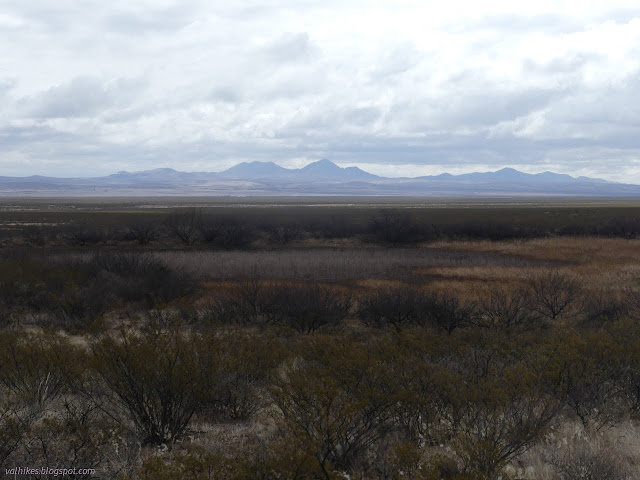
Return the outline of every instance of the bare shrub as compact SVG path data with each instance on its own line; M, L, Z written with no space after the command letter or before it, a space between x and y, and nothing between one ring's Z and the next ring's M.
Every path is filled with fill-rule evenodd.
M532 311L530 307L532 302L530 290L519 288L508 291L500 287L494 287L485 292L481 293L479 303L479 311L474 323L478 326L488 328L512 328L520 331L524 331L536 328L542 325L540 319L540 315Z
M98 252L89 261L89 265L97 279L102 274L99 283L103 289L107 286L104 292L112 292L117 298L126 301L136 301L145 300L151 305L160 302L166 302L186 295L192 292L195 286L193 279L178 270L170 269L153 255L141 253L113 252Z
M284 351L279 343L268 337L263 336L259 338L236 336L227 336L221 344L218 351L219 363L216 387L215 409L224 417L234 420L247 420L266 404L266 399L265 391L284 357Z
M252 277L240 282L234 289L216 294L208 301L203 310L205 317L215 323L268 324L290 327L299 333L311 333L325 326L336 325L346 317L350 310L350 300L346 295L334 292L315 284L296 284L272 283L266 284L257 277Z
M68 331L81 331L86 329L99 322L102 316L109 306L114 304L112 295L108 292L99 287L97 283L92 282L89 286L83 287L75 285L71 285L62 292L50 296L52 304L50 311L51 313L53 324L57 328L61 328Z
M346 317L350 309L350 301L347 296L331 291L316 284L295 284L273 283L265 284L258 276L241 281L233 291L216 294L204 307L205 316L216 323L269 324L289 327L300 333L311 333L325 326L336 325Z
M113 456L113 447L121 427L99 411L95 406L75 400L64 401L63 408L54 415L48 416L32 426L24 436L18 449L13 452L11 460L14 464L21 465L31 464L80 469L99 469L104 466L114 467L110 462ZM75 475L76 478L85 479L95 478L95 474L87 473ZM59 475L52 473L48 475L39 475L38 478L56 479Z
M265 302L263 298L265 289L262 279L254 271L252 274L238 285L237 294L239 300L238 305L239 311L243 318L255 322L259 321L261 313L262 305Z
M27 243L33 246L38 246L40 247L45 245L49 236L47 230L40 226L30 226L25 228L23 233L25 239Z
M512 224L500 223L491 223L471 221L446 227L443 230L446 235L452 238L481 239L487 239L495 241L514 239L535 238L545 236L546 232L541 229L533 227L517 226Z
M78 352L66 341L54 334L45 334L31 335L4 331L0 336L0 385L4 391L23 403L42 409L62 394L67 387L71 377L78 374L80 367Z
M167 216L164 221L164 225L169 234L175 237L188 246L193 245L196 241L202 222L202 216L201 211L195 208L191 208L186 210L173 213Z
M245 225L234 219L218 219L220 220L204 219L200 227L203 239L207 242L212 243L221 248L241 248L245 247L251 243L253 239L253 235L250 229Z
M5 461L18 446L33 419L29 414L24 412L21 406L17 405L5 396L4 394L0 393L0 465L5 465Z
M427 292L409 287L394 287L386 289L382 289L364 296L359 303L357 314L366 325L378 327L388 325L394 327L398 332L404 327L411 325L431 326L449 333L459 328L463 328L473 324L476 316L476 307L474 303L463 302L454 294L447 292Z
M65 235L65 237L70 244L74 246L84 246L97 244L108 240L109 236L107 232L100 228L84 225L70 227Z
M57 258L54 262L41 262L34 271L38 273L37 283L28 286L36 293L41 292L42 298L35 293L29 300L35 308L49 312L56 326L72 330L79 330L98 325L105 313L132 303L143 304L151 306L185 296L193 291L195 284L191 277L167 267L154 256L148 254L119 252L99 252L86 258L79 259L66 256Z
M620 380L624 379L623 353L610 334L603 331L593 331L587 330L578 332L572 330L563 332L561 337L554 337L550 343L557 353L555 357L556 366L555 371L557 376L551 388L556 390L556 398L563 399L572 414L581 421L584 428L590 431L615 423L624 415L625 404L621 401L626 387L620 385Z
M424 313L425 308L430 301L430 297L422 291L409 287L402 286L375 290L361 297L358 302L357 315L365 325L377 328L391 326L398 332L406 326L418 324Z
M207 301L200 310L202 317L206 323L221 324L227 324L246 323L248 319L242 313L243 311L240 304L240 300L238 296L227 292L222 293L218 293Z
M417 240L419 229L409 214L397 210L383 209L371 218L369 225L369 233L378 241L392 244L407 243Z
M616 292L604 290L593 292L589 292L585 294L582 300L582 322L584 326L600 327L606 324L611 324L618 321L626 315L630 309L629 306L623 299L619 298Z
M68 343L53 335L28 335L23 333L4 331L0 333L0 463L3 464L7 457L18 447L24 436L46 412L51 403L65 391L71 378L81 369L82 363L78 361L75 351Z
M361 459L368 449L394 428L392 418L397 399L392 372L384 368L385 364L376 356L376 349L337 341L333 339L320 338L305 344L297 359L286 363L271 392L282 417L281 427L291 437L298 440L301 449L317 462L324 478L331 478L331 472L336 469L348 469Z
M431 293L427 307L423 312L420 321L421 325L430 325L447 333L450 334L457 329L467 327L474 323L477 315L477 308L474 303L461 301L456 295L446 291Z
M283 226L276 226L268 228L267 231L268 240L272 243L277 244L284 245L300 239L303 237L304 233L301 227L297 225L285 225Z
M604 224L598 225L596 227L597 234L605 236L632 239L637 238L640 233L640 221L637 217L627 218L615 218Z
M554 451L549 462L554 468L558 476L558 480L625 480L629 478L626 467L621 459L613 450L605 448L597 448L586 442L581 442L568 448Z
M309 284L297 285L273 284L264 292L261 312L267 323L275 324L289 327L300 333L312 333L322 327L336 325L346 317L350 309L350 303L347 297L327 290L315 284Z
M125 240L132 240L136 242L140 245L147 245L159 238L159 229L154 223L136 223L130 227L125 236Z
M406 479L417 480L427 480L433 477L426 471L430 466L424 460L421 450L415 443L404 441L394 436L389 436L390 438L385 439L377 445L375 458L370 469L371 473L375 474L375 478L386 480L402 480Z
M545 274L535 275L530 278L528 284L531 291L531 302L530 307L532 311L549 320L555 320L559 318L572 318L576 316L580 313L578 304L581 297L581 287L578 281L574 278L570 276L561 274L557 271L553 271Z
M543 378L549 362L548 352L533 352L519 359L511 358L506 363L504 357L500 359L491 358L504 355L497 354L490 345L485 345L489 360L486 369L463 370L464 379L456 381L457 388L451 400L452 408L451 423L455 432L453 444L466 472L473 478L497 480L507 464L532 446L542 437L550 423L560 412L565 402L546 392ZM508 355L513 357L514 351Z
M147 328L140 333L122 331L118 339L106 336L92 344L93 356L91 362L93 368L113 395L98 399L100 403L116 417L121 408L134 425L144 444L169 443L179 439L187 427L192 416L210 403L214 385L216 363L212 354L215 350L215 341L210 337L207 342L198 337L181 332L179 324L167 329Z

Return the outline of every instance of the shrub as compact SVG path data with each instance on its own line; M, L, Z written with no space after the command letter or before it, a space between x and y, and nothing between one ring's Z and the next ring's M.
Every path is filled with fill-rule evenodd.
M624 387L619 384L628 370L624 365L624 350L615 342L610 333L602 330L596 331L587 330L578 332L569 329L554 337L549 345L557 352L551 366L556 378L551 382L550 390L555 392L556 397L563 400L570 410L582 423L585 428L609 425L618 420L622 414L623 403L620 401L624 392Z
M253 235L250 229L235 219L221 219L217 221L209 219L202 222L200 229L203 239L207 242L212 243L221 248L241 248L245 247L251 243L253 239Z
M287 363L271 391L276 404L282 415L282 427L288 436L299 440L300 449L316 460L324 478L331 478L331 472L335 469L348 470L358 459L362 459L368 449L393 429L393 414L397 399L393 374L376 355L376 349L335 340L336 339L318 339L305 343L299 357Z
M119 252L99 252L93 256L89 262L89 266L98 284L103 288L107 286L105 293L112 293L117 299L125 301L138 301L145 300L148 305L166 302L182 297L192 292L195 286L193 279L183 273L172 270L151 254Z
M409 214L396 210L390 210L384 209L379 211L376 215L372 217L369 223L369 233L373 236L375 240L386 243L395 244L412 242L418 240L419 229Z
M53 334L45 334L33 335L5 331L0 334L0 385L3 391L7 393L14 399L22 403L43 409L51 402L62 394L73 377L79 375L82 364L78 350L60 337Z
M551 421L555 419L564 405L564 401L550 394L544 386L544 380L550 360L554 354L536 346L533 350L518 351L518 345L512 345L507 352L497 352L495 345L482 345L483 338L473 339L475 355L483 357L478 365L483 368L466 369L461 372L462 377L455 382L455 393L448 399L451 403L451 424L455 435L453 445L464 467L464 471L472 478L496 480L510 461L525 451L541 438ZM479 355L478 348L485 351L486 355Z
M48 235L46 230L40 226L30 226L25 228L23 233L25 240L29 245L42 247L46 244Z
M297 225L285 225L281 226L274 226L266 228L269 242L274 244L285 245L302 238L304 233L301 227Z
M480 223L471 221L466 223L449 226L444 228L445 234L452 238L479 239L486 239L496 241L515 239L535 238L545 236L546 232L534 227L525 227L502 223Z
M12 463L19 465L27 465L50 466L54 468L99 469L102 467L111 473L115 470L114 466L109 464L114 454L113 447L121 428L93 405L73 400L64 401L62 409L34 424L24 436L19 447L11 456ZM84 479L96 478L94 473L76 474L75 478ZM38 478L58 478L54 473L46 476L38 476Z
M336 325L346 317L350 308L349 300L344 296L331 292L316 285L295 285L291 286L280 284L276 284L269 287L264 294L265 301L261 308L261 312L268 323L290 327L299 333L312 333L322 327Z
M164 221L164 225L169 234L175 237L189 247L195 243L202 223L202 216L201 211L195 208L191 208L181 211L175 212L167 216Z
M583 325L597 327L617 322L627 314L630 309L629 305L622 299L617 296L616 292L600 290L599 291L586 293L582 300L582 321Z
M425 309L420 323L424 325L430 325L447 333L451 334L454 330L472 325L477 317L477 311L475 303L469 303L461 302L457 296L448 292L435 292L430 295L428 303Z
M512 328L522 332L542 326L540 315L532 311L530 307L532 303L530 290L518 288L508 292L503 288L495 287L489 289L488 292L482 292L479 303L479 311L474 323L478 326L488 328Z
M193 415L211 403L216 377L215 341L180 332L180 325L165 329L149 327L139 334L124 330L118 339L106 336L92 345L92 366L113 395L108 400L114 414L121 407L133 423L144 444L170 443L180 438Z
M158 228L155 224L151 223L138 223L129 227L128 231L125 235L125 240L131 240L136 242L140 245L147 245L159 238L159 233Z
M358 300L357 315L365 325L378 328L388 326L392 326L398 332L404 327L417 324L424 316L424 312L430 302L430 297L425 293L414 288L404 286L379 289L365 295Z
M238 304L240 312L243 318L253 322L259 322L262 307L265 301L265 288L261 279L256 275L254 275L238 284L237 295L239 300Z
M215 324L227 324L246 323L249 319L243 315L243 311L240 304L240 300L237 296L227 292L217 293L205 303L201 310L202 317L208 322Z
M554 468L556 472L558 480L626 480L628 478L628 473L622 461L614 451L607 449L598 449L586 443L582 443L561 453L557 451L553 454L549 462Z
M578 302L581 297L581 286L575 278L553 271L548 273L532 276L529 280L528 284L531 291L531 300L530 309L544 318L551 320L555 320L561 318L571 318L576 316L580 313Z
M18 446L32 426L45 412L47 407L65 391L69 382L81 369L82 363L78 361L77 351L60 338L52 335L30 335L16 332L2 331L0 335L0 465Z
M2 394L0 394L0 465L6 465L5 461L18 446L24 434L28 429L29 423L33 420L29 416L24 414L20 407L16 406Z
M284 352L281 346L275 341L267 337L262 336L258 338L235 336L227 336L221 344L219 350L219 363L216 387L215 409L225 417L235 420L246 420L258 411L265 403L264 390L272 379L284 356Z
M640 233L640 220L637 218L614 218L605 224L599 225L596 228L597 233L604 236L626 238L630 239L637 238Z
M77 225L69 228L68 232L64 236L71 245L76 246L82 246L98 244L98 243L105 242L109 237L108 233L102 229L85 225Z

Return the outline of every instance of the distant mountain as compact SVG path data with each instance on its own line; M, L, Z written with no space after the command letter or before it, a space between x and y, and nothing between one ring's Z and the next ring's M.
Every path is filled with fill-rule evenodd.
M568 175L549 172L528 174L509 167L493 172L477 172L458 175L444 174L411 178L390 178L377 176L355 167L344 168L324 159L298 169L288 169L271 162L244 162L221 172L181 172L168 167L136 172L122 171L105 177L85 178L58 178L41 176L19 177L0 177L0 196L156 196L167 195L207 196L234 195L240 196L263 195L378 195L444 197L480 197L499 196L506 197L539 196L626 197L640 197L640 186L608 182L604 180L585 177L574 178Z
M263 162L255 161L253 162L243 162L218 174L221 178L248 180L281 179L280 178L288 176L292 171L282 167L272 162Z
M518 171L512 168L504 168L494 172L478 172L456 175L455 176L447 173L435 176L416 177L422 179L434 179L436 178L460 181L483 182L506 183L555 183L570 182L578 180L566 174L559 174L547 171L539 174L530 174ZM580 178L598 182L607 182L599 179L587 179L587 177L580 177Z
M342 168L328 160L324 159L298 169L286 169L272 162L244 162L219 173L220 178L243 180L262 181L267 180L271 181L338 182L380 178L355 167Z
M310 164L298 170L300 176L306 179L314 181L345 181L368 180L378 179L379 177L364 171L356 167L351 167L343 168L338 166L329 160L324 159Z

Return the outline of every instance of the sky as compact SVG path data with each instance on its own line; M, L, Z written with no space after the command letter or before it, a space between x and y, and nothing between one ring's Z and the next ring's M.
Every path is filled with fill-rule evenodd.
M531 173L548 171L640 184L640 4L636 1L470 1L280 0L216 2L204 1L0 0L0 175L91 176L164 167L185 171L219 171L243 161L271 161L292 169L326 157L341 166L356 166L379 175L402 176L496 170L507 166Z

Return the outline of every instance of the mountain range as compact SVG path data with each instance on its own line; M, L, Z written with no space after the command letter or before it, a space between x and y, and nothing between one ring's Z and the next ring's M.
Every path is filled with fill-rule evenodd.
M164 168L135 172L122 171L108 176L85 178L62 178L41 176L17 177L0 177L0 196L164 196L201 196L342 195L379 195L445 197L483 197L500 196L511 197L534 196L640 197L640 186L584 177L577 177L549 172L529 174L508 167L492 172L479 172L456 175L447 173L431 176L392 178L377 176L355 167L343 168L328 160L321 160L298 169L288 169L271 162L244 162L221 172L183 172L168 168Z

